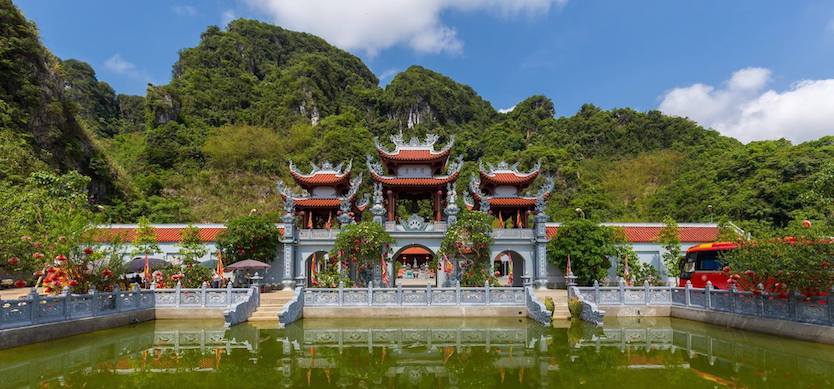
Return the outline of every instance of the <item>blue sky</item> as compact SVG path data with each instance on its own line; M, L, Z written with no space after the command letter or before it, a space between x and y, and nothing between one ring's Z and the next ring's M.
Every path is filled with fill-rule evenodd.
M207 25L223 25L232 17L254 18L317 34L361 57L385 83L395 73L417 63L470 85L497 109L508 108L532 94L545 94L555 101L558 114L572 114L585 102L606 108L627 107L643 110L659 108L665 112L688 117L745 141L785 137L799 142L834 133L834 1L719 0L710 1L482 0L340 0L138 1L61 1L19 0L15 3L38 25L45 45L61 58L76 58L93 64L100 78L122 93L144 94L146 82L167 83L179 49L195 46Z

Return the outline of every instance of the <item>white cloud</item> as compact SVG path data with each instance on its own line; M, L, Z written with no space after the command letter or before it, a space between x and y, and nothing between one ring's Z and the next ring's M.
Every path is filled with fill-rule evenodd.
M226 26L237 17L234 11L232 10L225 10L221 15L221 24L222 26Z
M713 128L725 135L734 137L744 142L759 140L785 138L795 142L800 142L815 139L825 135L834 135L834 79L804 80L794 83L783 92L765 88L770 81L771 71L763 68L746 68L734 72L729 80L723 85L718 87L697 83L689 86L672 89L663 95L659 108L664 113L688 117L707 127Z
M395 68L390 68L383 71L383 72L378 75L379 83L383 84L388 80L392 78L398 73L400 72L399 69Z
M173 6L171 8L174 13L181 16L194 16L198 13L196 8L190 5L183 5L179 4Z
M508 108L506 108L498 109L499 114L500 113L504 113L505 114L511 112L515 109L516 105L514 105Z
M119 74L125 74L136 71L136 66L130 62L121 57L121 55L117 53L112 56L105 61L104 64L107 69Z
M511 17L519 15L533 16L547 13L551 7L564 5L568 0L351 0L244 0L255 9L265 14L276 23L287 28L312 33L320 36L339 47L350 50L362 50L371 55L394 45L404 44L419 52L430 53L460 53L463 47L463 43L454 28L446 25L441 20L441 14L448 11L472 12L485 11L501 17Z
M135 65L122 57L120 54L116 53L104 62L104 68L116 74L129 77L129 78L150 82L153 81L148 73L140 69Z

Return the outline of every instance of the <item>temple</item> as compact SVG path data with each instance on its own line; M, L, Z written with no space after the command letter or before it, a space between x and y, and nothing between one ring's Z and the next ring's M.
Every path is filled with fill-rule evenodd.
M472 176L469 187L469 196L465 196L465 201L467 208L491 213L498 219L499 227L520 228L531 228L530 219L534 212L537 204L546 202L553 188L553 179L548 177L535 195L522 195L522 193L540 175L540 163L537 163L529 172L519 172L517 163L512 165L502 161L496 165L479 163L479 177Z
M341 163L335 166L328 161L322 162L321 167L311 162L311 171L307 173L300 172L291 160L289 163L289 170L296 184L300 187L301 191L296 192L279 180L277 188L285 203L293 203L295 216L301 228L317 228L330 229L337 223L347 223L357 220L367 205L367 200L356 203L356 197L357 191L362 181L361 174L351 181L351 173L352 164L348 162L347 168Z
M434 149L439 136L428 134L423 141L413 138L406 142L401 133L390 137L394 150L389 150L375 139L376 147L381 163L377 162L371 157L367 157L368 170L378 189L384 194L386 215L386 222L404 222L403 218L410 215L397 215L398 204L403 200L412 202L412 211L416 211L416 202L420 200L430 200L432 205L432 221L437 222L445 221L444 210L455 202L446 200L459 175L462 164L462 157L448 163L450 151L455 142L452 137L447 144L439 150Z

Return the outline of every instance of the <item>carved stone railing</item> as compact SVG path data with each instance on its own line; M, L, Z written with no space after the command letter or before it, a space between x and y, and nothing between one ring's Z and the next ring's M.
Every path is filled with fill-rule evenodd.
M602 306L645 305L676 306L702 310L721 312L765 318L834 326L834 289L826 296L817 296L806 298L795 294L787 298L743 291L714 289L709 282L706 288L693 288L689 282L686 287L656 286L627 287L621 280L617 287L600 287L597 283L592 287L578 287L574 288L587 300Z
M550 324L553 312L549 311L541 301L539 301L533 292L531 287L526 287L526 300L528 315L527 316L540 323L546 325Z
M92 290L86 294L72 294L67 290L59 296L41 296L34 289L29 295L13 300L0 300L0 329L14 328L86 318L112 315L127 312L154 308L155 300L152 291L135 288L128 291L121 291L117 288L111 292L99 292Z
M316 288L306 288L303 292L304 307L374 306L412 306L416 307L472 305L491 306L513 306L526 307L525 289L516 287L492 287L488 285L481 287L460 287L458 282L455 287L433 287L429 284L424 288L404 288L400 286L393 288L374 288L370 282L368 288L345 288L341 287L332 289Z
M329 230L327 229L298 229L298 238L306 240L335 240L338 235L340 231L337 227Z
M283 325L289 324L298 320L302 317L304 304L303 291L304 287L297 287L294 293L293 299L286 303L278 315L279 322Z
M578 299L581 304L581 311L579 315L581 320L591 323L597 326L602 326L605 313L605 311L600 309L598 305L583 294L581 290L574 285L569 285L569 296L572 298Z
M246 290L248 291L245 295L233 294L233 303L224 313L224 319L227 327L239 324L245 322L259 306L260 291L258 287L254 286Z
M200 288L184 288L178 283L175 288L160 288L154 289L155 306L159 308L230 308L235 304L247 299L251 288L232 288L231 283L225 288L208 288L205 284Z
M534 230L529 228L514 228L510 229L504 228L498 228L494 229L492 234L494 239L533 239L534 235Z

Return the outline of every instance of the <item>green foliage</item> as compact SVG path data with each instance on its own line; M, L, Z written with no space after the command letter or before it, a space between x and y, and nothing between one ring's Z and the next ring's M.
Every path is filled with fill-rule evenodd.
M259 215L253 215L234 218L227 223L226 228L217 238L217 246L222 252L224 260L228 264L247 259L252 259L267 263L274 261L280 240L280 232L270 218Z
M679 229L677 223L673 218L666 216L663 221L665 225L661 230L658 237L658 242L662 244L664 251L662 255L663 262L666 268L667 274L673 277L678 277L680 274L680 269L678 268L678 264L681 258L681 251Z
M552 313L555 309L555 304L551 296L546 296L543 303L546 309Z
M151 255L161 253L161 250L159 246L154 227L150 225L148 219L143 217L139 219L138 227L132 244L133 250L132 255L136 256L141 255Z
M341 260L347 260L367 266L377 263L380 259L385 246L394 242L393 238L389 234L382 225L369 221L365 221L355 224L349 224L342 229L337 237L330 255Z
M442 241L438 255L445 256L457 263L461 286L483 286L486 281L493 285L497 285L497 280L490 270L491 260L490 247L493 241L492 232L493 217L483 212L473 211L464 211L459 216L457 221L449 227Z
M725 253L723 259L726 265L725 272L743 289L759 293L766 292L787 297L790 292L797 291L808 298L829 292L834 284L834 276L831 269L834 262L834 245L831 240L832 228L822 223L814 223L811 228L803 228L798 220L784 229L778 230L771 236L752 241L738 241L739 248Z
M183 263L181 266L171 267L161 270L163 277L163 286L167 288L174 288L179 280L182 288L200 288L204 282L210 283L213 274L213 270L195 263Z
M635 286L642 286L647 280L650 285L664 285L665 283L657 269L650 264L641 262L637 255L629 245L622 245L618 247L619 251L616 259L617 267L617 276L624 278L625 282ZM625 261L628 260L629 270L629 276L625 277Z
M201 150L206 156L209 165L215 168L233 170L246 170L258 172L277 172L284 162L282 158L282 140L274 130L259 127L247 126L226 126L215 130L207 139Z
M199 235L200 229L190 224L181 231L180 248L180 255L184 265L195 264L207 253L207 249Z
M574 297L575 298L570 298L568 302L568 307L572 318L576 318L576 319L580 318L582 310L582 303L579 299Z
M617 257L621 252L617 245L622 239L618 237L617 230L586 219L577 219L560 224L556 238L548 242L548 260L562 269L566 268L567 256L571 257L572 271L577 278L577 282L581 284L591 284L594 280L603 281L610 266L609 257Z

